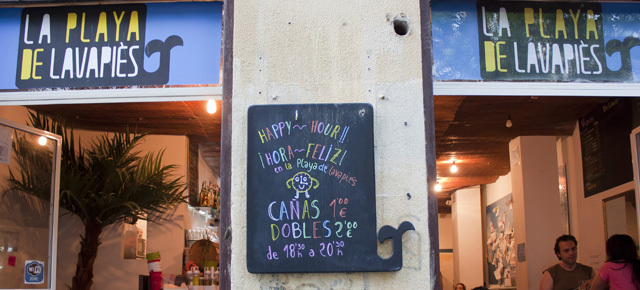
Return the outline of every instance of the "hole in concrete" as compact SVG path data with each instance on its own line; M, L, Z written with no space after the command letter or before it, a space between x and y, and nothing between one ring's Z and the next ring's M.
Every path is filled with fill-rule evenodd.
M403 36L408 34L409 30L409 24L405 17L404 17L400 16L402 17L397 17L393 20L393 24L394 30L398 35Z

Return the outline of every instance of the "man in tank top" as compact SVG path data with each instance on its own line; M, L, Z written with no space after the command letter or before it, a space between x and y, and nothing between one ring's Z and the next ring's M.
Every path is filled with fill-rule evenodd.
M577 262L577 240L572 235L563 235L557 238L554 248L555 253L560 262L544 270L539 289L542 290L560 290L589 289L591 281L594 276L593 268Z

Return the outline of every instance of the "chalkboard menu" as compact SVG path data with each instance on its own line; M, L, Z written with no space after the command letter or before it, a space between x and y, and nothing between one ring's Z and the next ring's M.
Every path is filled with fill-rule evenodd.
M377 253L374 155L373 148L373 110L370 104L301 104L297 105L271 105L253 106L248 109L247 180L247 268L250 273L321 272L379 271L401 269L401 236L403 232L414 227L406 221L397 230L387 226L380 229L380 238L394 238L394 254L391 259L381 259Z
M633 173L630 140L630 135L632 128L632 112L634 107L631 100L626 98L615 98L599 106L588 115L579 120L580 136L582 153L583 175L585 197L587 197L633 180Z

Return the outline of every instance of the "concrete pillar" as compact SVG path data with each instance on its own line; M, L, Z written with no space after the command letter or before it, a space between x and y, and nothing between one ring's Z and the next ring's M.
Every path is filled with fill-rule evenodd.
M483 256L482 221L481 217L483 213L481 203L481 194L479 186L473 187L456 191L452 196L452 218L454 242L453 252L454 262L454 283L462 282L470 288L473 287L483 285Z
M538 289L543 270L552 264L557 263L557 259L553 253L553 246L557 237L563 234L563 230L560 207L557 157L556 152L556 136L522 136L514 139L509 144L511 167L514 226L515 239L518 255L518 261L516 265L516 281L518 289Z
M223 127L228 128L223 135L222 170L222 195L230 211L226 221L221 221L221 226L229 226L230 231L221 246L228 246L224 269L230 269L223 289L383 289L391 287L405 289L439 289L438 262L437 195L426 186L436 181L431 75L430 38L430 13L428 1L314 1L310 0L294 1L227 0L225 4L225 17L233 17L225 25L225 51ZM249 107L253 105L286 105L312 103L369 103L374 109L374 143L362 146L375 146L375 205L369 213L376 216L376 230L385 225L396 227L403 221L411 221L416 229L402 236L403 269L390 272L289 273L263 274L248 273L247 242L260 242L248 240L248 213L265 215L266 210L247 207L247 168L249 159L247 145L249 131ZM390 257L393 250L390 242L379 245L379 256ZM366 240L376 242L376 236L372 235ZM354 166L363 161L351 159Z

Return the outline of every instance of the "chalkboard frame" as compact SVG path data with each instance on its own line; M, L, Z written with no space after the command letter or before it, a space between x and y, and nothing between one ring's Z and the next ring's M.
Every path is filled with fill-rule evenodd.
M396 229L390 226L382 226L376 238L376 224L373 107L366 103L331 104L254 105L248 108L247 171L247 268L250 273L286 273L396 271L402 267L402 235L405 231L415 229L410 222L404 222ZM391 238L394 252L390 258L384 259L377 254L378 243ZM303 186L296 183L299 178L306 178L312 182Z

